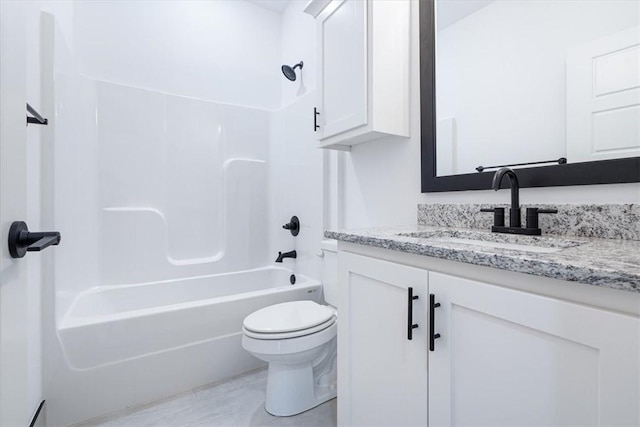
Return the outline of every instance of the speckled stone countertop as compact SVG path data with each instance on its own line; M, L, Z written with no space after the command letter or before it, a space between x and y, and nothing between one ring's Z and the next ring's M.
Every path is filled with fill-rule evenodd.
M418 225L353 230L325 231L325 237L336 240L426 256L556 279L633 292L640 292L640 241L591 238L582 237L516 236L477 230L426 226ZM456 237L497 242L497 246L456 242ZM540 247L542 251L517 249L513 244L525 244L530 241L533 246Z

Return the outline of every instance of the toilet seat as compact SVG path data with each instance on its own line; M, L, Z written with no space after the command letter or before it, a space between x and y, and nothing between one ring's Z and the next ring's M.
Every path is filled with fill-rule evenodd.
M290 332L272 333L265 333L255 332L243 327L243 331L245 335L256 339L271 340L287 339L292 338L300 337L312 334L323 330L329 327L334 324L336 320L334 316L328 320L324 322L319 325L309 328Z
M246 317L243 323L243 331L247 336L258 339L273 340L299 337L315 333L323 330L335 323L335 312L330 308L311 301L295 301L270 306L257 311Z
M271 356L276 355L288 356L314 350L334 339L337 335L337 322L333 322L330 326L318 332L290 339L261 339L248 336L245 329L242 339L242 347L255 355L267 355Z

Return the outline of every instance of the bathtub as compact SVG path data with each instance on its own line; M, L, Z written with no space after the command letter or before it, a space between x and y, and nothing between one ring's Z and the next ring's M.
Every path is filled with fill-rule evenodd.
M260 308L281 302L308 299L319 301L321 297L321 285L302 276L297 276L295 285L289 284L291 271L281 268L264 268L253 270L178 280L92 289L79 295L73 303L59 328L59 334L70 366L77 369L85 369L208 340L213 340L240 333L244 317Z
M322 302L322 288L320 282L298 275L294 286L289 283L291 271L283 268L267 267L254 270L168 281L97 288L79 294L57 327L58 338L68 369L56 380L69 392L52 401L47 401L52 418L66 425L217 381L264 365L241 348L242 320L249 314L265 306L288 301L307 300Z

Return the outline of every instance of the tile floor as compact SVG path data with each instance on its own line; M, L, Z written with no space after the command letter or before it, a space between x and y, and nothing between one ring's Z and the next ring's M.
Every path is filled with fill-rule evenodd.
M336 398L302 414L290 417L275 417L267 413L264 408L264 402L266 386L266 369L260 369L211 386L184 393L167 399L124 411L116 414L79 425L77 427L137 427L156 426L161 427L212 426L282 426L313 427L336 427Z

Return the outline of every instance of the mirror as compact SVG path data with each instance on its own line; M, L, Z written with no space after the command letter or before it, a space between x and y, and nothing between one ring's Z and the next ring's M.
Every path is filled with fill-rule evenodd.
M640 181L640 1L560 0L426 0L420 2L421 36L421 73L423 192L488 188L492 169L477 172L491 166L517 165L519 177L524 176L523 186L570 185ZM556 161L533 165L529 163Z

